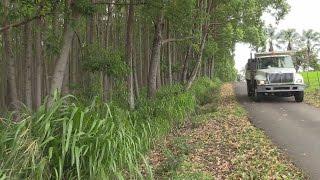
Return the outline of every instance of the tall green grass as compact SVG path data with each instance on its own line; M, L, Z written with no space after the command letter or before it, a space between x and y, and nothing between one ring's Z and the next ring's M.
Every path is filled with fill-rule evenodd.
M312 72L306 72L302 73L302 74L304 78L305 83L308 85L308 91L314 92L315 91L320 89L320 72L314 71Z
M135 111L130 111L114 103L107 104L103 103L97 98L88 105L82 104L70 95L60 99L56 97L51 109L46 109L44 105L34 114L25 113L21 116L23 120L18 123L13 123L10 117L0 122L0 179L124 179L142 179L147 176L152 178L145 155L156 141L168 133L175 126L183 123L187 116L195 110L197 104L202 103L210 89L219 87L208 79L201 79L195 83L191 91L185 92L180 85L162 88L153 100L148 100L143 97L139 100L139 105Z

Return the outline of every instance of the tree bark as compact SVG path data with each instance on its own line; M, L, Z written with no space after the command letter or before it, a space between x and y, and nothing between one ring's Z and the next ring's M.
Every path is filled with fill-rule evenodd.
M3 38L4 49L5 53L4 54L4 58L8 63L8 84L10 91L10 105L12 105L12 110L17 111L19 110L18 101L17 88L15 72L15 65L12 51L11 47L10 38L10 27L9 29L5 29L3 32L2 38ZM3 0L3 12L4 16L3 23L3 27L6 27L8 24L8 13L9 1L7 0Z
M105 30L105 36L104 42L105 48L110 48L110 43L112 36L112 22L113 18L112 15L114 8L114 6L110 4L109 6L108 4L108 10L107 8L108 13L107 16L107 20ZM111 80L106 73L103 73L103 98L104 102L107 102L109 98L109 92L111 89L111 85L112 81ZM114 2L114 0L111 1Z
M183 65L183 69L182 73L181 78L182 83L186 83L187 82L188 68L189 61L188 61L191 54L192 48L191 44L188 48L187 52L184 59Z
M172 85L173 81L172 70L172 61L171 56L172 58L171 53L171 44L172 43L168 42L167 49L168 66L168 71L169 85ZM168 21L167 26L167 38L170 39L170 25Z
M155 96L157 88L157 72L159 67L158 67L160 63L162 36L162 31L163 15L163 11L157 18L155 24L155 30L153 43L151 57L150 67L149 71L148 88L148 97L151 98Z
M198 57L195 68L194 68L190 78L188 82L187 83L186 90L187 88L187 90L191 88L192 84L194 81L199 71L201 65L203 54L203 50L204 52L207 36L208 35L207 32L204 32L202 36L202 40L201 40L199 56Z
M35 102L35 106L37 110L40 107L42 98L42 84L43 78L42 80L43 74L43 68L42 49L42 44L41 46L42 40L42 36L41 32L43 24L41 19L38 19L36 22L36 26L40 28L36 30L35 38L36 38L35 46L36 70L36 85Z
M133 59L133 68L134 84L134 89L135 95L137 99L140 97L139 84L138 74L137 69L137 61L136 63L137 59L137 57L136 55Z
M50 90L50 94L49 101L47 107L50 107L52 103L52 99L55 92L61 93L62 86L64 77L64 74L67 66L70 50L72 45L72 41L75 33L74 32L71 26L71 24L70 22L66 22L63 38L63 46L59 57L56 63L54 71L52 78Z
M68 57L68 59L67 64L65 70L63 79L62 88L62 95L64 96L68 94L69 94L70 90L69 88L70 78L70 61ZM69 51L69 56L70 58L71 53ZM71 51L71 48L70 49Z
M134 97L134 88L133 65L133 33L134 13L134 7L132 4L128 6L127 19L127 23L126 42L126 56L127 62L129 69L129 74L127 78L128 100L129 106L131 110L133 110L135 106ZM133 0L129 1L132 2L132 1Z
M144 64L143 69L143 85L146 86L148 85L148 78L149 74L150 62L149 60L150 58L149 35L149 30L147 25L144 21L143 26L143 47L144 51L143 64Z
M215 65L215 61L214 54L211 58L210 71L210 73L209 73L211 80L214 76L214 71Z
M142 38L142 28L141 23L138 28L139 29L138 40L139 45L137 49L137 50L139 54L139 60L138 58L136 59L140 61L137 62L137 70L136 68L137 72L137 73L139 85L141 88L144 84L143 79L143 55Z
M30 22L25 25L25 42L26 50L25 54L26 66L26 75L25 73L26 79L25 83L26 87L26 92L25 90L26 96L26 105L31 111L32 109L32 30Z

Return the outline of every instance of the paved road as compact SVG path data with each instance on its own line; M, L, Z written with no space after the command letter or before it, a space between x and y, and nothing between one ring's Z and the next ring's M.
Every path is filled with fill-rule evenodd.
M237 83L235 86L236 93L239 100L247 109L252 123L257 127L264 130L274 143L278 145L281 149L285 150L294 163L308 174L310 175L311 179L320 180L320 109L318 109L303 103L295 103L294 98L273 98L267 97L262 102L258 103L253 102L246 94L246 87L245 83Z

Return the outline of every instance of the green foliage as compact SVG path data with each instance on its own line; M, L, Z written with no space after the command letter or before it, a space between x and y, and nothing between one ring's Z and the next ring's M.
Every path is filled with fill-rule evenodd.
M301 74L303 75L306 85L307 83L307 88L305 92L305 99L306 103L310 104L316 107L320 108L320 73L319 71L315 71L313 72L305 72Z
M44 43L45 45L45 49L47 53L46 55L49 56L56 56L60 53L61 47L60 36L59 38L57 34L55 34L53 30L52 30L45 32L45 39Z
M88 45L85 49L84 51L85 53L82 59L84 69L89 71L92 72L103 72L112 77L124 77L127 73L129 71L127 66L124 60L123 55L121 52L108 49L101 47L96 44L92 44L94 45Z
M302 73L302 74L304 78L305 83L308 85L308 91L313 91L315 92L320 90L320 73L319 71L315 71L313 72L306 72Z
M222 84L220 80L218 79L216 79L213 81L206 77L196 80L198 81L191 87L190 91L195 95L197 102L197 104L202 105L204 105L210 102L214 102L212 98L215 98L215 96L210 93L211 91L216 89L220 89L221 84ZM218 91L217 93L219 94Z
M157 139L168 133L174 125L178 125L184 122L186 116L195 110L196 102L195 92L200 89L205 92L212 87L208 79L204 79L195 83L193 91L185 92L180 85L162 88L153 100L148 100L144 97L141 98L138 108L131 112L112 103L108 105L96 99L89 105L81 104L70 95L61 99L56 98L51 108L47 110L44 105L33 116L27 113L22 116L22 121L18 123L13 123L10 117L0 123L0 133L0 177L23 179L27 178L44 179L104 179L108 178L112 179L127 178L133 179L142 178L140 167L144 160L143 156ZM196 94L197 98L201 96Z
M188 28L185 27L191 27L193 26L193 22L191 19L193 18L194 12L193 12L195 7L196 1L194 0L176 0L174 1L169 1L169 2L166 9L166 18L169 22L172 30L176 32L184 33L185 34L189 34L190 32Z
M89 16L93 14L96 10L96 6L93 4L91 0L77 0L75 4L75 7L76 11L80 12L81 14L85 16Z

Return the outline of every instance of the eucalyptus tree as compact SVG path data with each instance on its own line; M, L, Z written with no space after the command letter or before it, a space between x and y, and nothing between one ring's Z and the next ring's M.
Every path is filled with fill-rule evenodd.
M133 28L134 18L134 11L133 0L130 0L130 5L128 5L127 16L127 23L126 42L126 47L125 54L127 61L127 62L129 69L129 74L127 78L128 99L128 101L130 109L134 109L135 105L134 96L134 80L133 57L133 35L134 31L133 33L134 26Z
M172 21L178 23L174 26L180 26L181 27L185 25L184 23L194 22L192 16L191 16L195 6L195 1L182 0L172 1L157 0L153 1L148 1L145 5L143 10L145 15L149 16L154 25L154 32L153 41L151 49L151 56L149 69L148 82L148 96L152 98L155 94L157 89L157 74L159 70L160 66L161 52L161 48L165 43L169 43L174 41L178 41L178 39L163 39L163 31L164 21L167 20ZM189 39L185 37L180 37L179 40ZM190 26L186 28L193 28ZM182 6L177 6L177 4L180 5ZM176 18L179 17L179 19Z
M10 91L10 94L9 92L11 102L10 105L11 105L13 110L18 110L18 103L19 103L17 90L16 77L15 72L16 70L14 62L14 58L12 52L11 38L10 35L11 33L9 28L3 30L2 39L3 39L4 53L4 58L7 62L8 66L8 83ZM2 14L3 12L2 24L4 28L9 26L9 21L8 23L10 8L9 0L4 0L2 3L3 7Z
M203 75L211 77L216 76L226 81L235 79L234 56L235 44L239 42L249 43L255 47L261 47L266 38L264 27L261 17L267 11L272 12L277 19L281 19L289 9L285 0L273 1L249 0L245 1L233 0L176 0L172 1L162 0L128 1L116 0L49 0L47 1L20 1L14 2L8 1L10 9L8 16L3 16L3 10L0 18L4 20L0 32L5 32L2 38L8 37L9 43L4 43L6 52L13 57L6 58L8 75L7 82L17 83L15 88L9 87L11 93L6 94L14 95L14 88L17 92L16 100L9 100L13 103L21 100L30 106L30 91L34 102L32 106L39 107L42 99L46 96L61 92L66 87L70 87L70 93L81 95L88 93L90 98L96 96L106 97L106 94L119 93L115 88L119 84L127 84L123 90L129 94L124 95L123 102L128 102L132 109L134 102L133 90L139 97L138 89L146 85L149 97L154 97L158 88L164 84L173 84L181 80L188 90L196 78ZM25 38L26 46L20 49L19 43ZM25 24L28 33L24 34L23 28ZM31 71L26 67L32 67ZM9 79L14 76L15 80ZM32 78L30 82L30 71Z

